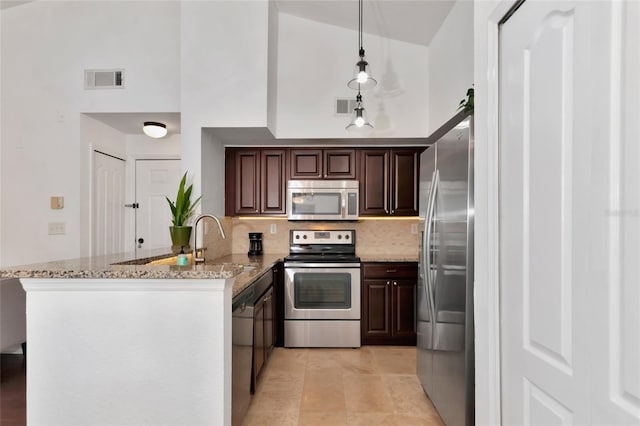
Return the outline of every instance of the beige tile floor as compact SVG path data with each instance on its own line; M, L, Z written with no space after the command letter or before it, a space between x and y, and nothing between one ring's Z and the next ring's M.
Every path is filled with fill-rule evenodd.
M310 426L317 425L327 426L338 425L378 425L399 426L422 425L437 426L444 425L429 399L425 395L416 376L416 347L365 346L359 349L295 349L275 348L263 374L242 426L273 425L281 426L292 425Z

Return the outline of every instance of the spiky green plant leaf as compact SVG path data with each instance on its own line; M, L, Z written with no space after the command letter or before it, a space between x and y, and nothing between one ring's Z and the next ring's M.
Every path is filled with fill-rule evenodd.
M200 201L201 197L199 197L193 202L191 202L191 196L194 185L190 185L185 189L187 177L187 173L186 171L180 182L175 202L171 201L167 196L166 198L170 207L172 215L172 222L174 226L185 226L186 223L193 214L198 202Z

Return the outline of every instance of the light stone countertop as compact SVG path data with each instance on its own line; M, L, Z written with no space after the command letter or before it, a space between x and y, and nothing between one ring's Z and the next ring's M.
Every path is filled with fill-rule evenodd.
M248 256L245 254L233 254L214 259L215 262L225 262L245 265L252 268L243 272L236 276L234 281L232 295L235 297L252 284L254 280L273 267L277 263L283 260L288 253L283 254L265 254L258 256Z
M251 257L245 254L232 254L208 260L201 265L176 266L173 262L171 249L156 249L154 250L140 250L134 253L125 253L114 255L90 257L0 268L0 278L60 278L83 279L225 279L235 277L232 293L234 297L250 285L254 280L284 258L288 253L268 254ZM361 255L361 262L418 262L417 256L384 254ZM157 264L147 264L154 261Z
M204 264L195 266L179 266L173 263L171 258L175 256L170 249L155 249L112 255L81 258L48 262L44 263L6 267L0 268L0 278L107 279L225 279L235 277L233 289L233 297L238 294L252 283L252 281L283 258L286 254L256 256L250 257L245 254L234 254L208 260ZM157 262L157 264L147 264L151 262Z

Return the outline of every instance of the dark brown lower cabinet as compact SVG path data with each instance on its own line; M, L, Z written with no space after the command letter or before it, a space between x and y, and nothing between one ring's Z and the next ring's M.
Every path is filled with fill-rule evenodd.
M274 277L273 270L269 270L253 283L255 295L261 295L253 300L253 355L252 368L251 393L255 392L257 382L265 364L274 346L275 332L275 323L274 319L276 315L275 311L274 288Z
M274 294L273 298L274 302L274 328L275 332L274 339L274 345L277 347L284 347L284 272L283 263L279 262L273 267L274 289Z
M412 262L404 263L364 263L362 277L362 300L361 339L363 344L416 345L416 312L417 264Z
M265 363L274 345L274 319L273 290L271 286L258 301L254 305L254 340L253 359L254 377L257 378L260 374Z

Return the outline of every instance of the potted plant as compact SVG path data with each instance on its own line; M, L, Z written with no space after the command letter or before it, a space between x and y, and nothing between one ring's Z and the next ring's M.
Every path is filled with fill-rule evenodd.
M191 248L189 245L192 227L186 225L191 216L193 215L195 208L201 197L192 202L191 197L193 184L186 187L187 173L186 171L180 182L175 202L166 197L170 207L172 215L172 224L174 225L169 227L172 243L172 249L174 253L179 253L183 247L187 250Z

